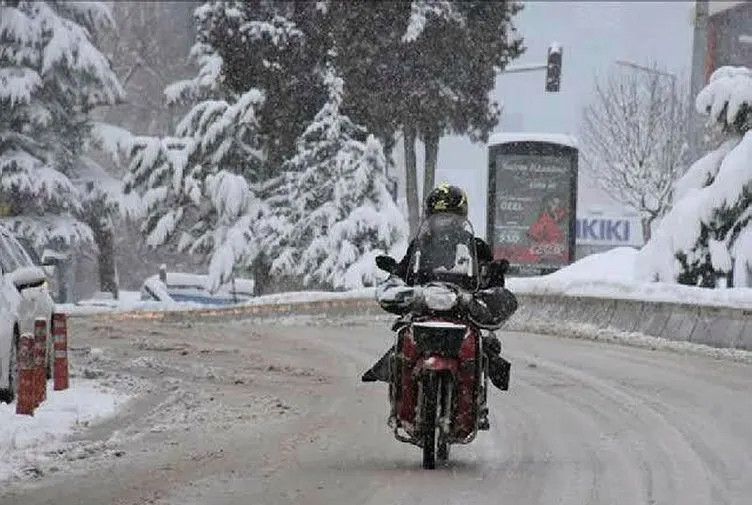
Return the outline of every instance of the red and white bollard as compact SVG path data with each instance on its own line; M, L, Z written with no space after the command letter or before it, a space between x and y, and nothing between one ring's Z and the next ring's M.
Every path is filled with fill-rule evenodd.
M54 344L54 363L53 367L54 387L54 391L64 390L69 387L69 376L68 378L69 369L67 353L67 315L64 313L54 313L52 317L52 325L51 332Z
M18 384L16 404L16 414L33 416L35 407L35 365L34 361L35 339L31 334L24 334L20 336L18 351Z
M40 405L46 398L46 387L47 341L47 324L45 318L37 318L34 325L35 335L35 340L34 359L36 378L36 388L35 407Z

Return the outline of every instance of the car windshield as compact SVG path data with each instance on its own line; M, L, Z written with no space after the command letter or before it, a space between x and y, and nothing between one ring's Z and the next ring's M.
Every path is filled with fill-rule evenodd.
M31 264L36 265L41 265L41 261L38 255L32 246L31 242L27 239L20 237L16 237L16 240L20 246L23 252L28 258Z
M415 240L415 247L410 259L407 277L408 284L415 285L438 281L456 284L466 289L475 290L478 284L477 254L473 229L468 220L458 215L447 213L440 213L429 217L422 222Z
M31 260L14 238L10 235L5 233L0 233L0 264L4 272L11 272L22 267L32 266Z

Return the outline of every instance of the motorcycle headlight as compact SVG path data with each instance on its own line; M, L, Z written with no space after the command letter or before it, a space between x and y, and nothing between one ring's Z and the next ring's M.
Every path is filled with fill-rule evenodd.
M440 311L448 311L452 309L457 305L458 297L455 291L443 286L432 286L430 285L423 287L422 291L423 299L426 307L431 310Z

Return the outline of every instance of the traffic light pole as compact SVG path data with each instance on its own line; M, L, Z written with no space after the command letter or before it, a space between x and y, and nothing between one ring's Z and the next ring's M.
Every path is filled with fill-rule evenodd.
M560 88L562 61L562 47L556 43L552 43L548 49L547 62L538 64L523 64L506 67L500 74L522 73L531 72L542 70L546 70L546 75L545 92L558 92Z
M519 73L542 70L546 70L548 65L544 63L542 64L524 64L507 67L502 71L502 74Z

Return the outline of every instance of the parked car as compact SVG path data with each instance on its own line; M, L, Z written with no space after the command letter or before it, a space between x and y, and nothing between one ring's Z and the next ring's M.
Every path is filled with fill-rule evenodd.
M0 401L10 402L14 400L17 381L17 361L19 336L24 333L33 333L35 320L41 316L48 322L48 334L54 307L54 303L50 294L46 273L41 267L36 265L29 254L10 231L0 225ZM51 377L53 341L48 337L47 344L47 375Z
M156 301L168 303L179 302L197 303L207 305L227 305L241 303L253 297L254 281L250 279L237 278L221 286L214 292L210 292L206 287L208 276L204 275L173 272L166 272L164 281L160 280L160 275L151 276L144 281L141 291L141 299L145 301Z

